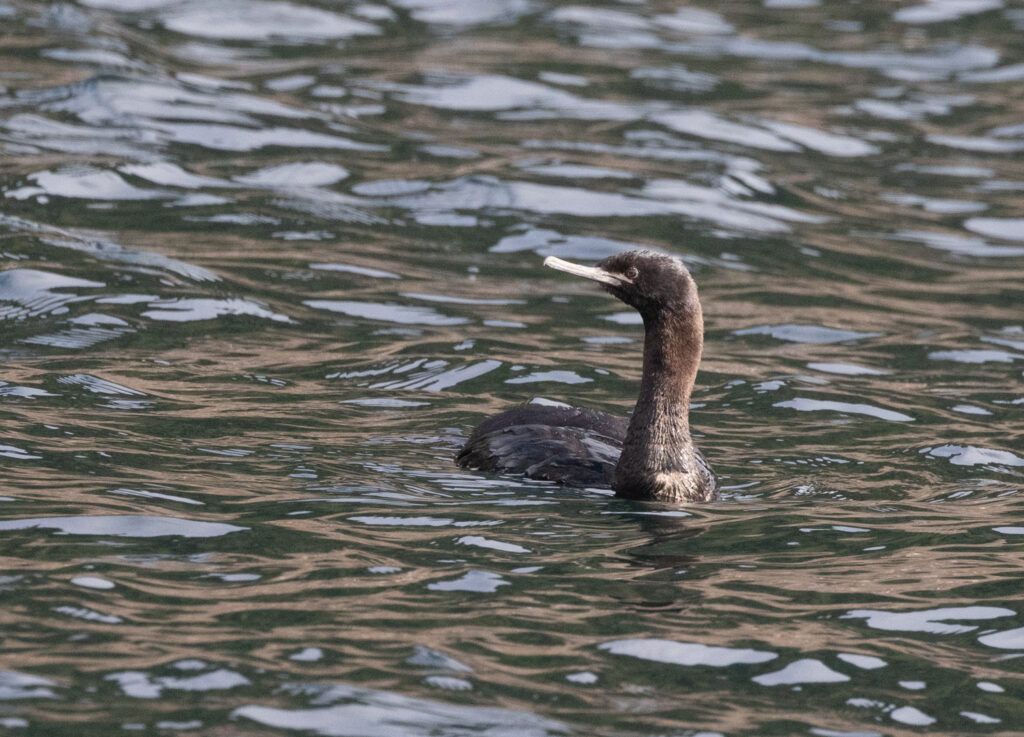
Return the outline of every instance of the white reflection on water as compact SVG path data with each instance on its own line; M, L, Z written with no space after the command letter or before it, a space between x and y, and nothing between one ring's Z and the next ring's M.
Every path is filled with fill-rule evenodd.
M116 585L107 579L91 576L79 576L71 579L72 584L92 589L105 590L113 589Z
M967 607L951 607L905 612L890 612L874 610L854 610L842 615L840 619L865 619L868 626L878 630L908 632L927 632L935 634L959 634L976 630L977 626L971 625L951 624L946 620L985 620L1016 615L1015 611L1006 608L985 606L969 606Z
M1003 451L973 446L964 446L948 444L932 448L925 448L921 452L937 458L948 458L951 464L959 466L989 465L1018 466L1024 466L1024 458L1008 451Z
M940 361L950 361L969 364L980 364L993 362L998 363L1012 363L1017 359L1024 359L1024 354L1016 354L1000 350L970 349L956 350L934 351L928 354L928 359Z
M955 108L968 107L976 102L976 98L972 95L941 96L916 94L904 99L882 99L866 98L857 100L852 107L882 120L921 120L931 116L942 116L951 114Z
M753 126L731 122L713 113L698 109L692 109L654 115L652 120L677 132L722 141L736 143L772 151L795 152L800 150L799 146L791 141L765 130Z
M320 309L343 314L353 317L366 318L401 324L420 324L438 326L462 325L468 322L467 318L453 317L444 315L430 308L406 306L389 303L377 303L342 300L308 300L303 303L315 309Z
M74 114L81 121L100 128L93 130L92 136L103 137L106 126L142 126L156 120L170 120L246 125L258 125L257 116L272 116L276 118L301 119L319 116L311 111L302 110L251 94L186 85L166 79L142 79L109 75L94 77L79 83L49 90L48 97L57 98L41 106L48 111ZM154 144L153 135L137 135L140 139Z
M43 456L36 455L16 446L2 444L0 447L0 456L20 460L40 460Z
M350 404L367 407L376 407L392 409L398 409L414 407L429 406L429 402L403 400L387 397L366 397L346 400L340 400L338 404Z
M720 35L733 33L736 29L719 14L708 10L688 7L678 8L674 14L661 14L648 18L623 10L614 10L581 6L571 6L553 10L547 17L550 22L571 27L579 34L581 43L608 48L635 48L659 45L658 31L669 31L680 34L693 35Z
M465 27L484 24L510 24L535 7L534 0L392 0L392 4L408 10L414 19L424 23L460 27Z
M486 375L501 366L503 362L493 359L489 359L476 363L448 368L448 361L433 361L423 365L422 370L413 372L406 378L394 379L372 383L367 386L374 389L441 391L456 386L460 383Z
M935 49L919 53L884 50L868 51L827 52L798 42L764 40L738 36L709 39L674 44L672 48L682 53L711 56L735 56L774 60L811 61L853 68L874 69L892 78L909 81L943 79L955 73L989 68L999 61L998 51L981 46L947 44L937 45Z
M419 517L394 517L376 516L373 515L369 516L355 516L347 518L350 521L358 522L369 525L392 526L423 526L432 527L447 526L453 524L454 520L450 518L441 518L421 516Z
M925 138L928 142L969 152L992 153L1012 153L1024 151L1024 141L1012 139L982 136L971 136L936 134L930 134Z
M0 670L0 701L7 701L19 699L44 698L58 698L52 689L58 685L50 679L9 670Z
M43 195L100 200L139 200L169 197L171 193L154 190L144 190L129 184L115 172L87 167L73 167L55 171L44 171L31 174L27 177L36 186L26 186L5 192L6 197L22 200Z
M895 721L914 726L927 726L935 723L936 719L924 713L915 707L909 706L904 706L892 710L888 715Z
M320 187L332 185L348 177L350 172L341 166L317 161L308 162L292 162L264 168L249 174L236 176L234 181L253 186L280 188L297 188Z
M232 717L249 719L268 727L311 732L328 737L365 737L369 735L400 735L404 737L467 737L478 734L490 737L548 737L572 732L566 724L526 712L498 708L457 705L410 697L395 693L339 684L332 686L287 686L284 691L310 696L314 708L300 709L285 709L255 705L242 706L232 712Z
M314 647L308 647L300 651L289 656L289 659L298 662L315 662L320 660L324 657L324 653L320 648Z
M707 219L723 225L764 232L777 232L790 230L784 222L813 223L824 223L826 218L806 213L780 205L756 201L743 198L752 194L751 189L771 192L771 185L750 172L735 168L713 188L675 179L653 179L644 186L642 193L655 199L667 201L674 211L698 219Z
M138 671L125 671L108 674L104 680L116 682L125 694L133 698L146 699L158 698L165 689L173 690L202 692L226 690L241 686L250 685L250 680L237 672L226 669L218 669L203 674L185 678L170 676L154 677L147 673ZM184 671L202 669L207 666L201 661L181 661L173 666Z
M1024 650L1024 627L1013 629L986 635L979 637L979 642L994 648Z
M689 7L677 8L674 14L665 14L657 15L652 19L656 25L670 30L693 35L717 35L733 33L736 29L733 25L725 21L722 16L717 13L704 9Z
M105 379L87 374L74 374L58 378L58 383L68 386L80 386L93 393L104 395L137 396L147 396L146 393Z
M258 317L277 322L293 322L289 316L273 312L247 299L240 298L222 299L200 298L161 299L150 303L149 309L143 312L142 316L155 320L177 322L187 322L214 319L221 316L229 315Z
M433 669L441 669L459 672L472 672L472 668L438 650L422 645L415 645L413 655L406 659L406 663Z
M0 213L0 224L15 232L33 234L50 246L78 251L98 260L143 267L162 269L198 282L220 281L220 277L206 269L159 253L126 248L97 232L83 232L54 226ZM38 299L38 295L24 296L31 292L46 292L68 286L107 286L103 283L80 280L67 281L68 277L32 270L11 270L0 273L0 290L9 289L15 301ZM5 314L0 309L0 319ZM116 298L106 297L110 302ZM0 301L4 293L0 291Z
M969 230L983 235L1011 240L1024 240L1024 218L971 218L964 223L964 227Z
M865 415L892 422L914 422L914 417L895 411L860 403L853 403L797 397L791 400L774 403L772 407L789 408L799 411L809 412L818 411L831 411L840 413Z
M885 375L891 372L847 363L813 362L807 364L807 367L819 371L836 374L853 376L858 375Z
M609 168L585 165L552 163L544 164L537 164L527 163L519 166L522 170L536 175L556 178L575 179L632 179L635 175L628 172Z
M966 82L987 84L1018 81L1024 78L1024 64L1013 64L986 71L970 72L966 72L959 75L959 79Z
M97 128L91 125L78 125L55 121L40 115L21 113L0 122L0 127L8 132L11 136L44 149L82 155L95 154L106 154L120 159L135 160L145 160L153 157L149 147L151 137L132 128L111 124L103 128Z
M499 587L509 585L511 583L503 579L500 574L488 571L476 570L470 570L458 579L437 582L428 584L427 588L436 591L462 591L480 593L495 593Z
M883 48L876 51L825 51L799 42L759 39L746 34L733 35L734 28L715 13L684 7L675 16L662 15L649 19L631 13L579 7L558 9L549 15L550 21L574 33L580 44L606 48L656 48L671 53L695 56L719 57L728 55L768 60L808 61L857 68L873 68L897 79L931 79L942 78L952 73L990 67L997 63L999 56L996 51L981 46L941 45L918 53L894 51ZM943 6L917 6L930 11L914 10L910 16L925 17L929 12L938 17L935 7L942 7L947 14L957 0L946 0ZM975 3L960 3L955 13L971 13ZM792 1L772 4L792 6ZM691 37L677 41L679 35Z
M546 108L562 110L574 110L580 105L581 99L571 93L538 83L500 75L480 75L460 77L437 77L429 79L427 84L419 86L413 85L396 86L392 89L402 101L450 110L492 112L525 108ZM626 106L616 107L608 106L606 111L619 110L618 116L628 120L638 117Z
M1005 692L1005 689L997 684L986 681L979 681L976 686L983 691L993 693L1001 693Z
M531 383L552 382L568 384L572 384L591 383L593 379L583 377L572 371L564 370L557 370L553 371L543 371L533 372L527 375L505 380L505 384L524 384Z
M900 22L910 24L926 24L953 21L968 16L983 13L1003 7L1002 0L929 0L923 4L900 8L893 15L893 19Z
M823 728L812 728L809 732L817 737L883 737L879 732L859 730L855 731L835 730Z
M458 544L485 548L503 552L518 553L527 553L532 552L523 546L491 539L481 536L464 536L455 541Z
M58 395L36 388L24 386L10 385L6 382L0 381L0 397L8 396L31 399L39 397L52 397Z
M64 276L60 274L32 269L12 269L0 272L0 319L21 319L25 317L44 314L63 314L68 311L66 305L75 302L92 299L92 297L65 293L59 290L105 287L105 283ZM13 303L17 306L5 305L1 303Z
M776 339L790 342L819 344L858 340L881 336L876 332L862 332L812 325L783 324L785 325L767 325L748 328L734 331L734 335L768 335Z
M377 83L378 88L390 91L404 102L455 111L495 113L502 120L525 120L563 117L584 120L638 121L647 120L686 135L718 141L724 141L771 151L798 152L808 149L835 157L859 157L879 152L877 147L857 138L806 126L750 116L738 122L700 108L669 108L663 103L643 103L631 104L589 99L536 82L500 75L433 75L422 85L396 85Z
M170 8L161 10L160 19L166 28L179 33L213 39L244 41L270 40L304 42L343 39L358 35L377 35L381 30L375 25L317 8L272 0L221 0L215 5L187 0L186 2L169 2Z
M402 292L401 296L432 302L467 305L519 305L526 304L524 300L512 298L473 298L450 295L418 293Z
M238 126L191 123L152 122L151 126L166 136L168 140L180 143L187 143L215 150L239 152L255 151L266 147L311 148L370 151L384 151L387 147L363 143L345 137L297 128L281 127L246 128Z
M125 488L117 488L109 491L109 493L119 495L146 498L160 499L173 502L199 506L205 506L204 502L185 497L145 490Z
M512 234L504 237L489 250L493 253L512 253L529 250L541 256L554 255L563 258L576 258L594 260L599 260L623 251L635 249L638 244L611 239L589 236L565 235L555 230L534 228L520 228Z
M444 690L455 691L468 691L473 689L472 683L464 679L448 676L432 675L424 679L427 684Z
M652 638L638 638L613 641L600 644L597 648L619 655L624 655L657 662L688 666L698 666L725 667L737 664L755 664L769 661L779 657L776 653L751 649L710 646L699 643L683 642Z
M985 336L981 338L983 341L1005 346L1019 350L1024 351L1024 334L1024 327L1018 325L1014 325L1003 328L998 331L1000 335L1005 337Z
M210 538L250 529L235 525L177 518L139 515L84 515L75 517L54 517L34 518L0 521L0 530L15 530L38 529L54 530L63 535L86 535L143 538L167 536L179 536L189 538Z
M90 326L103 325L109 325L125 327L129 324L121 319L116 317L99 313L90 313L71 318L67 321L73 324Z
M880 148L850 136L840 135L823 131L808 126L765 120L758 122L766 128L805 147L823 154L839 157L858 157L878 153Z
M980 238L960 234L931 231L901 231L890 237L902 240L908 240L921 243L929 247L953 253L981 257L989 257L1006 258L1024 255L1024 247L992 245Z
M580 217L639 217L655 215L682 215L699 220L709 220L724 227L770 233L790 231L788 222L823 222L823 218L774 204L743 200L721 189L692 184L681 180L654 180L637 193L606 192L567 186L501 179L481 175L439 183L410 195L393 197L377 204L400 207L419 213L449 213L456 210L521 210L546 215L570 215ZM521 249L514 242L503 246L503 250Z
M887 663L880 658L865 655L848 653L838 653L837 658L843 661L865 670L872 670L886 667Z
M953 411L971 415L984 416L991 416L993 413L975 405L959 404L949 408Z
M97 622L105 624L119 624L123 622L123 619L114 615L106 615L91 609L79 607L65 606L54 607L53 611L75 618L91 622Z
M764 686L787 685L810 683L826 683L845 682L850 680L849 676L833 670L817 659L800 659L786 666L781 670L752 677L753 681Z

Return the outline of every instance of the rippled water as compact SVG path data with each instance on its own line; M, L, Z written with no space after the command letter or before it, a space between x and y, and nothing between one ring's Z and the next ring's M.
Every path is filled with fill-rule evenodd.
M391 4L221 0L0 0L0 469L0 591L0 726L14 734L284 734L437 736L1018 734L1023 729L1021 553L1024 536L1024 218L1024 10L1007 0L843 3L785 0L680 6L660 1L575 5L526 0L392 0ZM540 267L543 255L590 260L642 245L682 255L700 283L708 337L692 421L726 491L721 503L672 509L456 469L450 458L482 415L537 396L627 412L636 393L641 332L635 315L591 285Z

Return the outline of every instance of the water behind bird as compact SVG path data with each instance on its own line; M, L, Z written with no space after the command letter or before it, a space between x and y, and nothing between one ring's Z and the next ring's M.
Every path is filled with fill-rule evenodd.
M1024 724L1016 658L1024 648L1018 577L1022 541L1024 280L1021 10L1006 2L841 5L773 0L710 6L415 0L325 6L283 1L81 0L77 4L0 0L0 195L0 470L0 546L5 554L0 726L51 734L267 732L333 735L840 735L1012 733ZM541 268L547 255L589 263L638 246L682 256L699 284L708 333L691 422L720 479L724 500L709 506L668 507L619 501L605 491L462 472L451 458L482 416L534 398L627 413L636 395L642 334L638 316L593 286Z

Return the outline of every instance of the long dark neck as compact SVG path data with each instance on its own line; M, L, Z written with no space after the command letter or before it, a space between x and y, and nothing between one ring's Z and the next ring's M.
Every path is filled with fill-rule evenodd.
M620 496L653 499L696 499L696 490L691 494L690 487L704 482L690 435L689 416L690 398L700 360L703 343L703 321L698 301L694 300L695 305L684 314L664 313L645 318L645 336L642 380L638 400L627 431L613 486Z

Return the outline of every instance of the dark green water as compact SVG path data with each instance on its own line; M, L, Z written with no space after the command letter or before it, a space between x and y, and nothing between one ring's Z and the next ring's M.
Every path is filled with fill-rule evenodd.
M0 2L0 732L37 735L197 734L410 737L1009 734L1023 733L1024 353L1024 9L1009 0L851 3L775 0L683 6L659 1L575 5L515 0L394 0L389 4L260 0L81 0L77 3ZM637 389L641 329L629 310L592 286L540 267L546 254L587 261L641 245L681 255L699 281L708 331L692 422L726 492L718 504L673 509L458 470L450 459L483 415L538 396L628 413Z

